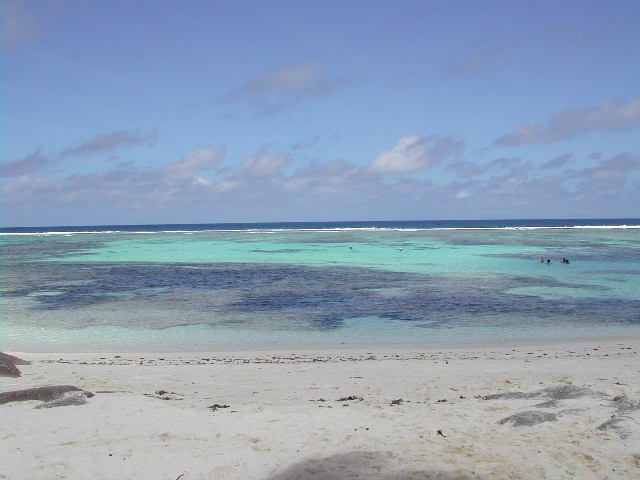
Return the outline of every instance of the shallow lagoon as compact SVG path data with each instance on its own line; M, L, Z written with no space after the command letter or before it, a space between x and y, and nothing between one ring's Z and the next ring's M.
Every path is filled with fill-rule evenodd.
M640 228L537 228L445 229L404 228L349 228L204 230L70 233L2 235L3 348L60 350L81 349L184 350L282 345L314 345L435 344L640 335ZM552 264L540 264L540 257L552 259ZM562 264L561 257L569 257L571 264Z

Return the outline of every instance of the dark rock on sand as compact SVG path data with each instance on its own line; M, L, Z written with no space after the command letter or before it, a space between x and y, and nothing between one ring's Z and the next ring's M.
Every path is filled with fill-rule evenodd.
M0 376L11 377L21 377L21 372L15 365L12 361L7 358L0 356Z
M15 365L25 365L30 364L30 362L6 353L0 352L0 376L19 377L21 376L21 372Z
M531 410L529 411L520 412L500 420L498 423L503 424L511 422L513 427L527 426L531 426L546 422L557 421L557 416L553 413Z
M53 400L42 403L34 407L35 409L50 408L64 406L78 405L82 405L87 403L86 398L86 394L91 392L79 391L70 391Z
M47 408L70 405L78 405L86 403L85 398L89 398L94 396L94 394L74 386L65 385L59 386L48 386L0 393L0 404L18 401L41 400L39 401L47 402L34 408Z
M0 353L0 359L7 359L13 363L15 365L27 365L31 364L31 362L12 355L1 352Z

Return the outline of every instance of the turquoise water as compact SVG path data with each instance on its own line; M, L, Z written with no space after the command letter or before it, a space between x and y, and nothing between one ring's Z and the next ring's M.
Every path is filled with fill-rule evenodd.
M567 339L602 336L611 337L640 334L640 228L533 228L443 229L403 227L393 228L246 228L234 230L203 230L159 231L147 228L133 231L77 233L35 233L1 235L2 261L2 348L65 350L74 349L194 350L256 346L423 344L538 339ZM551 264L539 262L541 257L551 259Z

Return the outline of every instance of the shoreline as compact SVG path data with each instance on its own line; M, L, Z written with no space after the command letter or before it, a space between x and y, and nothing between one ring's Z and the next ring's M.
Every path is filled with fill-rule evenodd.
M332 344L328 343L266 344L229 345L221 344L197 345L187 348L182 347L144 348L129 346L111 346L89 347L77 345L62 348L58 345L50 346L22 346L10 345L0 346L0 351L17 354L90 354L94 353L109 354L119 353L134 354L177 354L232 353L277 353L286 351L305 352L383 351L399 351L403 352L415 350L433 351L438 350L447 350L459 351L481 349L504 349L524 347L562 347L596 343L609 344L632 341L640 342L640 335L636 334L621 336L593 336L577 337L513 339L476 341L409 342L387 343L348 343Z
M0 478L141 479L194 479L323 480L331 478L403 480L414 479L640 479L640 340L603 340L549 345L506 346L465 349L340 349L305 351L165 352L23 353L32 365L21 365L22 378L0 378L1 392L47 385L72 385L96 394L82 405L34 409L44 403L36 401L12 402L0 406L4 414L0 456L7 459L0 472Z

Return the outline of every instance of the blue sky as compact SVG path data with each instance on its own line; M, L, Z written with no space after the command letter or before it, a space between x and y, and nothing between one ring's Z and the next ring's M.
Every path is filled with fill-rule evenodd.
M0 0L3 26L1 71L2 107L1 140L2 222L4 226L40 225L416 219L639 217L640 207L640 2L634 1L263 1L152 1Z

